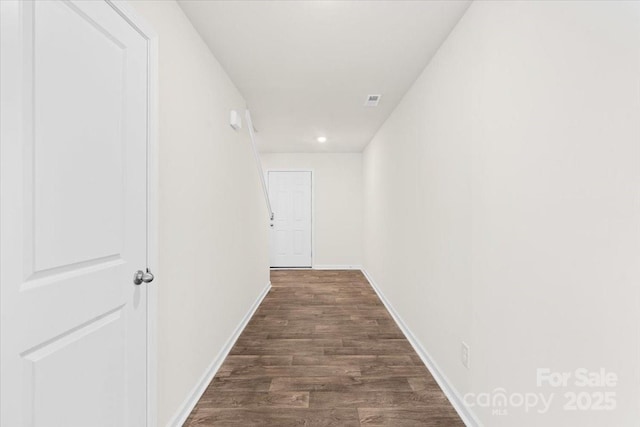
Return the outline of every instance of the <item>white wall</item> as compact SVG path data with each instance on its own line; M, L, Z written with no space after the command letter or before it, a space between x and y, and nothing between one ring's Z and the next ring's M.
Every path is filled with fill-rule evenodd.
M492 415L488 409L472 408L486 426L637 426L640 422L640 347L640 2L494 2L475 2L364 153L365 199L364 266L461 396L468 392L490 392L501 386L508 392L556 393L549 413L542 415L512 407L505 416ZM619 380L616 388L537 388L536 368L571 372L580 367L616 372ZM566 391L615 391L618 409L612 411L563 411ZM471 345L471 367L467 371L460 362L460 341Z
M359 268L362 264L362 210L363 204L362 157L361 153L260 153L265 174L270 170L304 169L313 170L313 195L314 203L312 215L314 224L313 265L318 268L335 266Z
M175 2L163 0L133 2L134 9L159 33L159 160L160 183L159 242L160 269L158 273L159 284L158 425L163 427L177 413L269 280L267 235L268 217L261 193L258 175L246 131L237 134L228 126L229 110L243 108L245 101Z

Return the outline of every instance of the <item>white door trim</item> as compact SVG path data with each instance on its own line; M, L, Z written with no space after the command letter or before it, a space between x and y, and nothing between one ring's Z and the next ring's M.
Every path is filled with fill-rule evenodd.
M159 181L158 166L158 35L146 21L140 17L134 9L124 0L105 0L139 33L144 37L147 43L147 71L148 75L147 108L147 266L153 273L155 277L153 282L147 285L147 427L157 427L157 295L157 289L162 283L161 269L158 260L158 185Z
M311 268L314 269L315 267L314 261L315 257L315 188L315 181L314 177L315 173L313 168L303 169L279 168L271 168L264 171L265 176L264 177L267 184L267 191L269 191L268 184L269 186L269 172L309 172L311 175Z

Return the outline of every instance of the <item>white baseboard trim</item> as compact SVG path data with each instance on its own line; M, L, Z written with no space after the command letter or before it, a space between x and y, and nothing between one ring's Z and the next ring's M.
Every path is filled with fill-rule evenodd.
M384 295L371 276L363 267L361 270L380 299L395 321L436 381L466 426L471 427L481 427L482 424L478 418L464 403L463 399L429 354L404 322L398 313Z
M221 366L228 354L255 312L272 287L270 281L258 297L225 344L221 350L203 374L200 380L176 413L166 425L170 427L181 427L188 417Z
M315 265L314 264L313 269L318 270L362 270L362 266L360 265Z

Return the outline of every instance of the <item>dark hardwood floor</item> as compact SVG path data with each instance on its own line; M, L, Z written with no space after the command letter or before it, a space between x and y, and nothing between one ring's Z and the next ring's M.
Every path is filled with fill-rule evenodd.
M465 426L360 271L277 270L271 273L272 289L255 314L185 424L190 427L203 426L394 426Z

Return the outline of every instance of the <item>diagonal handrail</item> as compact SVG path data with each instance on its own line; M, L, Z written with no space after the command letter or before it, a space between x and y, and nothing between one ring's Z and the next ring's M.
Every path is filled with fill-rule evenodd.
M274 213L272 209L267 188L266 184L263 170L259 154L256 146L254 129L252 123L250 111L247 108L246 113L246 119L251 141L251 143L257 166L262 186L270 220L274 220Z

